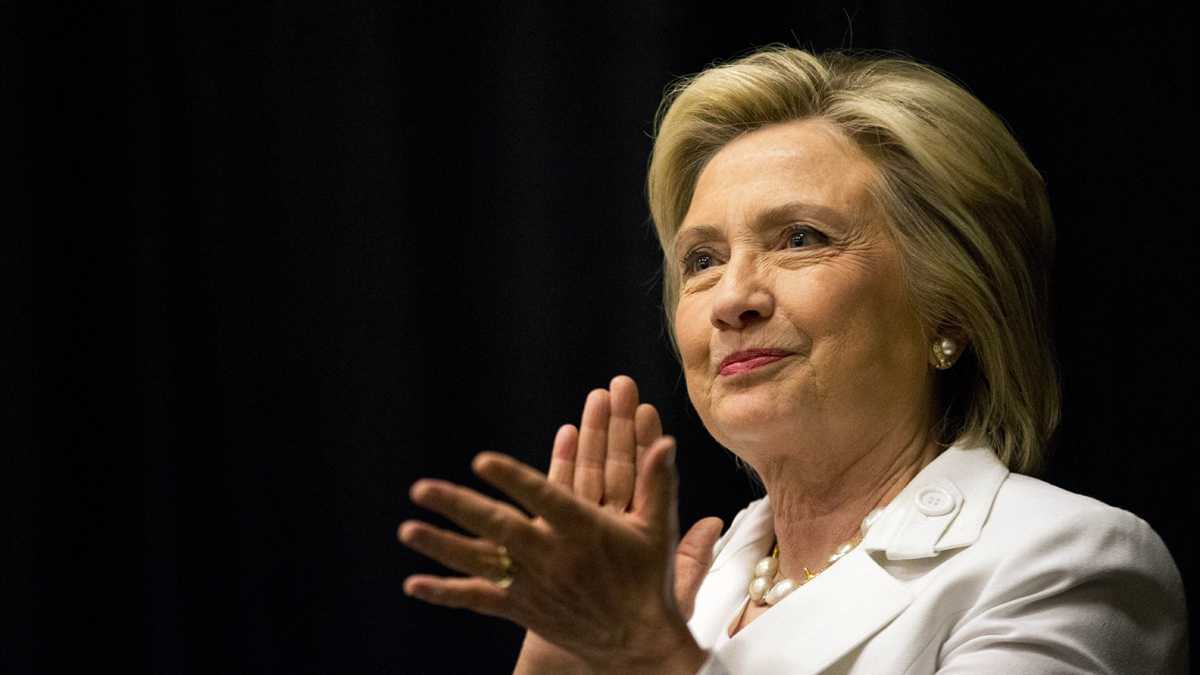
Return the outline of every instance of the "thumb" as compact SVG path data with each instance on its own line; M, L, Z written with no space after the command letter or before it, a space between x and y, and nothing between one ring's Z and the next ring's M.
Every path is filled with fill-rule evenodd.
M700 586L712 563L714 545L720 536L724 523L719 517L709 517L699 520L684 536L677 547L675 562L675 594L678 607L685 620L689 620L694 610L694 602Z

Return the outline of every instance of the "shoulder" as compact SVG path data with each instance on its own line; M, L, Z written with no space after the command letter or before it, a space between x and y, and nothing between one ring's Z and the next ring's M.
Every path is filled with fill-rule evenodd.
M1165 588L1182 593L1182 586L1176 566L1163 541L1148 523L1134 514L1089 497L1071 492L1030 476L1011 473L1000 487L977 544L984 548L999 548L1003 558L1014 562L1023 557L1026 563L1036 560L1053 567L1063 567L1079 575L1123 570L1156 578Z
M1069 491L1037 478L1019 473L1010 473L1000 486L995 499L995 509L991 517L1003 516L1009 513L1018 513L1024 510L1039 510L1046 516L1087 513L1102 514L1114 520L1125 520L1125 516L1133 516L1128 512L1111 506L1094 498Z
M1172 673L1186 662L1186 613L1182 583L1174 561L1160 537L1144 520L1129 512L1024 475L1010 474L1001 484L977 542L958 554L960 571L969 571L975 600L952 631L942 650L943 661L966 667L986 664L990 654L1006 654L1032 664L1051 657L1054 663L1073 663L1084 672L1144 672L1155 663Z

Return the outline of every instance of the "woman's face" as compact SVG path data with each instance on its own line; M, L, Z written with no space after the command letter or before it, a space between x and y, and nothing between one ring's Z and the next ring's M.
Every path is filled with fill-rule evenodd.
M761 471L758 460L773 461L771 453L807 445L820 457L870 449L910 427L915 434L927 429L932 392L926 340L905 292L897 250L889 237L886 222L866 190L875 168L830 122L812 119L768 126L739 137L719 151L701 172L673 252L684 268L675 325L690 398L713 437Z

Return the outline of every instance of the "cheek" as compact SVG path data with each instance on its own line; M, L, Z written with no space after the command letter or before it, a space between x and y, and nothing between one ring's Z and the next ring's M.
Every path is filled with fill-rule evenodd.
M707 368L709 353L710 324L699 303L692 299L681 299L675 313L675 326L676 340L683 363L683 367L690 388L695 374L704 372Z
M824 363L828 366L846 359L856 360L867 356L858 353L877 349L876 339L883 333L890 333L894 301L888 285L888 275L879 273L874 260L860 260L857 256L845 255L828 263L780 274L776 297L781 310L798 333L799 346L810 348L810 356L817 364Z
M907 370L913 358L914 350L919 351L920 327L904 293L898 276L888 260L875 268L874 272L860 275L826 294L824 314L832 322L827 327L833 335L839 357L852 360L865 369Z
M681 298L676 307L674 317L674 323L676 334L676 339L680 346L681 350L685 350L697 341L696 319L698 314L697 304L693 298Z

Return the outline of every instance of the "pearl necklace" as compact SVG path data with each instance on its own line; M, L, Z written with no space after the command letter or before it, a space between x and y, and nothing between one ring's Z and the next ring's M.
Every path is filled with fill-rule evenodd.
M762 558L755 566L753 576L748 588L749 597L757 605L775 605L795 589L814 578L831 565L847 555L862 541L869 529L879 517L884 509L873 509L862 521L859 534L854 538L840 545L828 559L826 564L815 572L803 567L804 579L799 583L790 578L784 578L772 585L772 581L778 572L778 561L779 549L777 541L770 556Z

